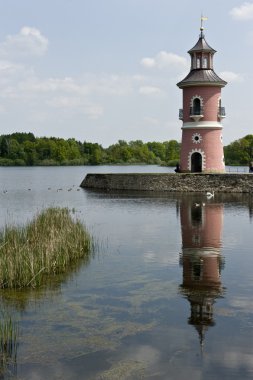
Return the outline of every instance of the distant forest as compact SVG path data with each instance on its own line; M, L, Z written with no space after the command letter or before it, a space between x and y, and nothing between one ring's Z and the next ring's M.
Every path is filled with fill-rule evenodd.
M73 138L69 139L65 139L53 137L36 137L31 133L16 133L0 136L0 166L42 166L65 165L88 165L111 164L154 164L171 166L175 166L179 160L180 150L180 143L175 140L160 142L150 142L144 143L140 140L127 142L123 140L119 140L116 144L111 145L107 148L103 148L100 144L96 143L78 141ZM248 165L253 158L253 135L248 135L224 147L225 161L227 165Z

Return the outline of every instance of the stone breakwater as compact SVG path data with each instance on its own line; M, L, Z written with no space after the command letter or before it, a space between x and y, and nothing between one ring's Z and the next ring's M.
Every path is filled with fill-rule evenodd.
M85 178L80 185L82 188L97 189L109 191L114 190L154 191L179 192L201 192L212 191L224 193L253 193L253 174L239 174L235 173L221 174L187 173L153 173L138 173L114 174L87 174Z

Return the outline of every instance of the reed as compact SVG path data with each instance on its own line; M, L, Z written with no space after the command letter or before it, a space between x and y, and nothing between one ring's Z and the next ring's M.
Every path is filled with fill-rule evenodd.
M48 208L39 214L27 225L22 227L6 226L0 233L0 288L12 288L37 287L41 285L47 276L66 272L73 265L75 261L81 258L88 258L91 251L92 240L89 234L81 222L72 218L68 209L64 208Z
M14 322L10 314L5 311L1 310L0 317L0 365L1 371L6 363L11 359L15 362L17 352L18 336L19 330L17 322Z

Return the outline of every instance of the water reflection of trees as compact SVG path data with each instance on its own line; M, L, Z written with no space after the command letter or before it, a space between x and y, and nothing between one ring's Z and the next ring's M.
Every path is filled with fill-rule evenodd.
M196 328L198 333L201 345L203 345L205 333L209 327L215 325L214 313L213 306L217 299L224 294L224 289L221 282L221 272L224 267L224 261L221 250L222 246L223 210L223 203L216 203L213 199L211 202L200 200L195 197L184 197L180 204L180 214L182 238L182 252L180 255L180 264L183 268L183 282L180 287L181 294L190 302L191 312L188 323Z

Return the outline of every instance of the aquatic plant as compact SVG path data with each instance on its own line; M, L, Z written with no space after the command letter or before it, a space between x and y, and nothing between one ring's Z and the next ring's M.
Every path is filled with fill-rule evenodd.
M17 322L15 322L9 313L5 310L1 310L0 315L0 376L4 376L7 372L12 373L15 371L17 354L18 338L19 330Z
M91 251L92 240L89 234L81 222L72 218L70 212L67 208L49 208L39 213L27 226L6 226L0 233L0 288L11 288L34 287L40 286L47 275L52 275L66 272L78 259L83 258L87 260Z

